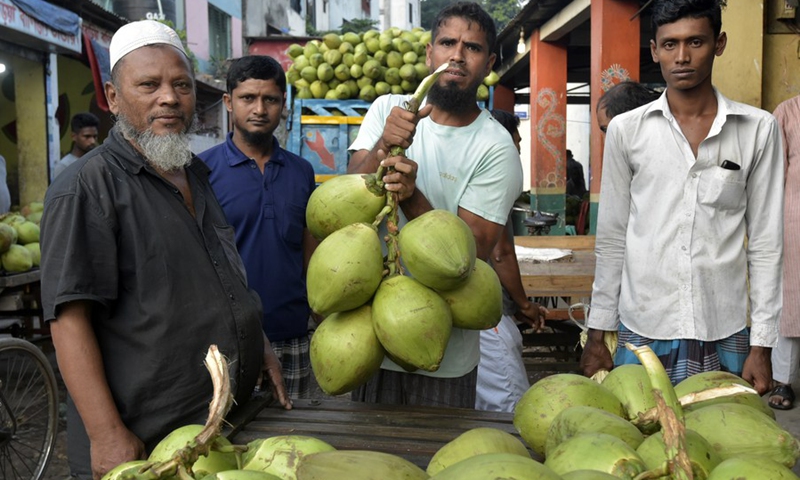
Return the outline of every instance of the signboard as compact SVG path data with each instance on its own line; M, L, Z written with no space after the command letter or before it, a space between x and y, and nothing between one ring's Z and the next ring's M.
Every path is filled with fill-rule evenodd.
M75 36L62 33L54 30L42 23L27 15L8 0L0 0L0 27L4 27L28 36L45 43L54 45L75 53L81 53L82 46L80 35Z

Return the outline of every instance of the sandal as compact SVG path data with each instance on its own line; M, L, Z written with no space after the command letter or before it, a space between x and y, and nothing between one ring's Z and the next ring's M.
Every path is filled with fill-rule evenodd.
M790 384L779 384L769 393L769 397L775 396L783 399L778 404L768 400L769 406L774 409L785 410L793 409L795 399L795 395ZM784 404L788 401L789 405Z

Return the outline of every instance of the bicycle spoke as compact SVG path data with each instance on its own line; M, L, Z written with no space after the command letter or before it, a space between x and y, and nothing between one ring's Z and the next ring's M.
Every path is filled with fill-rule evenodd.
M8 445L0 451L0 465L4 465L0 470L4 473L3 478L26 479L31 478L35 473L34 469L28 466L28 462L25 461L25 457L21 456L18 452L9 445ZM18 466L23 465L28 472L23 477L22 469ZM19 462L15 462L13 456L21 459ZM13 472L13 476L8 476L6 472ZM6 464L8 468L5 467Z
M47 359L38 348L28 342L16 339L10 340L0 338L0 403L0 426L11 435L0 447L0 479L39 480L48 462L54 446L58 418L56 382Z

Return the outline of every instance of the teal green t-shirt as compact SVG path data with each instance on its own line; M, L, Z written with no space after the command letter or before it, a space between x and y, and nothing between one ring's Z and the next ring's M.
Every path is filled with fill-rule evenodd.
M456 214L459 207L497 224L505 225L514 202L522 191L523 175L519 154L509 133L487 110L483 109L477 119L468 126L453 127L436 124L428 117L419 121L412 145L406 151L406 157L419 164L415 185L425 196L434 208L447 210ZM470 372L477 366L480 356L478 331L453 328L441 367L435 372L418 371L419 374L444 378L460 377ZM350 151L371 150L382 134L386 119L393 106L401 106L410 96L398 95L385 95L377 98L366 114L356 139L349 148ZM404 370L386 358L381 368L397 371ZM400 227L406 223L406 217L400 212Z

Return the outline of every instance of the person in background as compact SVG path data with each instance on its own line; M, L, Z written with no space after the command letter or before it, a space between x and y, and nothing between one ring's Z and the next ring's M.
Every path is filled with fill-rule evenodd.
M615 85L603 94L598 102L596 109L597 119L599 128L603 134L605 134L611 119L620 114L634 109L656 100L659 96L658 93L637 82L631 81L624 81Z
M94 114L87 112L75 114L71 121L71 129L72 147L71 151L58 162L56 164L53 171L53 179L63 172L65 168L73 163L98 145L98 133L99 119Z
M774 385L767 402L772 408L785 410L794 407L795 396L791 383L797 379L798 366L800 362L800 96L796 96L781 103L774 112L782 131L785 164L784 208L783 306L780 323L780 333L776 347L772 352L773 377Z
M619 348L613 361L603 342L604 331L619 331L619 344L649 345L661 359L673 383L703 371L725 370L741 376L761 394L769 390L772 379L770 353L777 341L778 322L781 310L783 227L783 157L779 126L770 113L725 98L712 84L713 59L723 53L728 38L721 30L722 0L656 0L652 5L653 38L650 45L653 61L659 64L668 88L657 101L616 116L607 126L596 242L597 263L589 319L589 336L580 361L587 377L600 370L638 361L630 350ZM751 326L748 330L748 304L751 308Z
M49 323L60 372L67 388L67 454L72 475L80 479L98 479L119 463L145 458L156 443L177 427L205 422L213 387L202 360L213 343L229 361L231 392L239 406L249 399L262 374L273 387L275 396L285 408L292 408L283 385L279 364L261 328L261 308L257 294L248 288L242 262L236 250L233 232L208 182L208 168L190 153L188 134L195 118L195 81L192 66L175 31L160 22L146 20L125 24L113 36L110 45L111 80L104 87L116 124L104 144L83 156L48 187L41 227L41 280L43 316Z
M10 209L11 204L10 193L7 183L7 170L6 161L4 157L0 154L0 214L8 212Z
M395 170L383 177L388 191L397 193L400 206L400 226L434 208L447 210L463 219L475 236L478 258L487 261L505 225L514 202L522 192L522 171L518 152L510 136L488 111L478 107L476 96L478 87L490 72L495 60L496 29L493 20L476 2L459 2L443 7L432 24L432 39L426 50L426 64L431 71L443 65L448 65L428 93L426 103L416 115L401 108L407 95L386 95L378 97L367 112L356 139L350 147L352 154L348 168L348 173L368 173L376 171L380 163ZM353 400L376 403L475 408L477 367L480 356L478 331L453 328L440 368L435 372L407 372L387 358L376 375L352 394ZM404 155L385 157L395 144L405 149Z
M273 133L279 125L285 103L286 79L280 64L269 56L246 56L232 62L227 77L227 92L222 96L234 127L225 142L199 154L211 171L209 180L230 224L234 227L237 246L245 265L249 285L259 294L263 307L262 327L282 365L287 390L292 398L306 398L309 394L311 377L308 328L310 310L307 302L305 276L307 263L316 244L305 225L305 213L308 200L315 187L314 169L308 161L281 148Z
M515 319L528 325L538 332L543 328L547 310L528 298L522 284L514 244L513 224L510 216L490 256L491 264L499 277L503 290L503 314L496 328L480 331L480 360L478 366L478 373L475 408L481 410L513 412L514 407L530 385L522 355L523 351L523 339L519 328ZM519 153L521 137L518 130L520 119L512 113L501 110L491 110L492 115L510 134Z
M567 169L566 194L569 196L574 196L580 199L587 193L583 168L583 166L573 157L572 150L566 150L567 164Z

